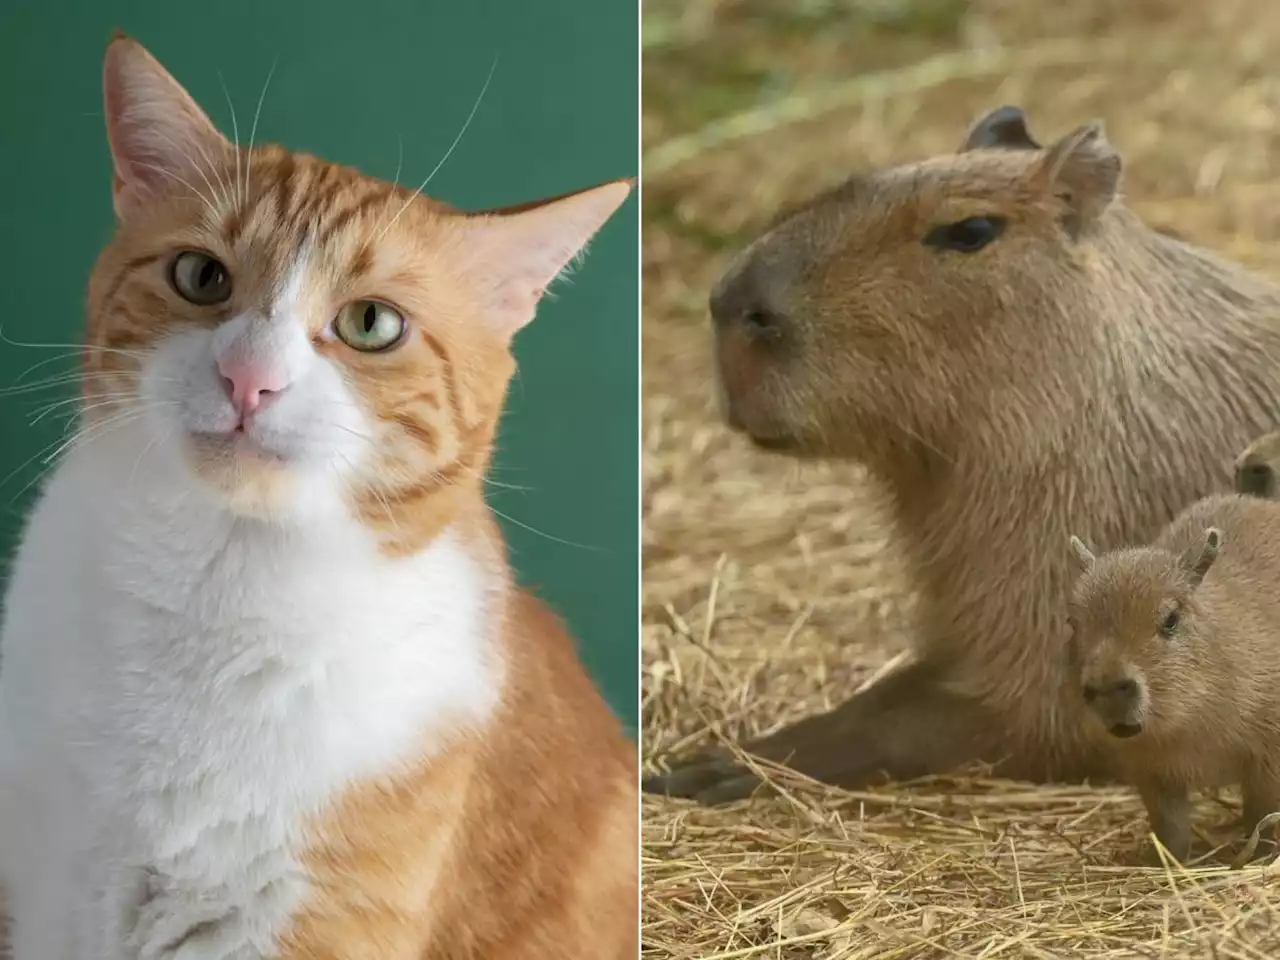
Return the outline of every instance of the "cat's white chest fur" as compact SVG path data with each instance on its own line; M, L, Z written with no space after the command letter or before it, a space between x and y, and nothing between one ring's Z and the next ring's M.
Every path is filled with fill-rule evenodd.
M307 891L297 858L309 820L355 780L386 774L427 756L461 725L482 724L500 696L501 661L491 639L503 582L455 535L448 532L423 554L403 561L384 558L365 529L334 514L313 527L296 530L233 517L185 481L178 463L119 439L75 452L61 465L36 510L14 565L0 650L0 863L15 917L15 960L205 959L270 957L271 944Z

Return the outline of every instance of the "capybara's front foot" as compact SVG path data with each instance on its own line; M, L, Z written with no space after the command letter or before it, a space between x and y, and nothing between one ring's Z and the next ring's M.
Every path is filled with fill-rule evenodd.
M884 678L827 713L809 717L746 746L744 751L819 781L851 790L885 780L902 781L951 772L968 763L1013 758L1003 776L1034 776L1035 764L1017 764L1018 747L1002 742L1001 731L1010 728L976 702L954 694L942 684L936 667L918 662ZM703 754L663 775L649 777L641 784L645 792L693 799L708 806L745 798L761 787L761 779L724 750Z
M747 767L739 762L726 750L714 750L694 757L667 773L654 775L644 779L641 784L643 792L677 798L692 799L704 805L711 806L746 798L762 785L761 779Z

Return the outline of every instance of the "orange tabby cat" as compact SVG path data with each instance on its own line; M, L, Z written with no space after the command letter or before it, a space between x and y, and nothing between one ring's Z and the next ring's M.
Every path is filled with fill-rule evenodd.
M0 867L8 895L14 960L456 960L621 960L639 954L636 753L586 675L560 622L512 579L501 534L481 495L492 441L514 363L509 341L532 318L542 293L623 201L632 183L621 181L524 207L470 214L336 165L271 146L243 150L227 141L177 82L136 41L118 36L105 54L105 100L119 229L92 272L83 382L82 436L45 485L14 562L0 643Z

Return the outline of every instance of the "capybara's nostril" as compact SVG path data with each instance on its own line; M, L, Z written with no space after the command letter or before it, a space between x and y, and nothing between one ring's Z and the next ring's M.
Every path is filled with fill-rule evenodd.
M741 320L742 324L748 332L758 335L769 335L777 332L780 326L780 317L771 311L757 308L746 311Z
M1097 699L1098 693L1097 688L1086 683L1083 688L1083 696L1086 702L1092 702Z
M1113 686L1113 691L1116 695L1124 697L1131 697L1137 694L1137 682L1131 679L1126 679L1118 682Z
M1127 739L1137 735L1142 732L1143 728L1142 723L1132 722L1123 722L1113 725L1110 729L1112 735L1122 739Z

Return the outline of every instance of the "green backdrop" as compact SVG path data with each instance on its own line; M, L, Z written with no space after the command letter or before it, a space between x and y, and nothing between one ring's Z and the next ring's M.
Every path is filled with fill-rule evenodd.
M431 183L430 193L464 208L504 206L638 173L638 0L224 0L215 4L88 0L0 0L0 323L6 340L66 344L79 338L87 271L113 225L100 85L101 54L114 27L144 42L229 135L230 113L219 74L235 106L243 138L273 62L275 66L256 135L391 179L403 157L402 182L419 184L449 147L497 58L492 83L464 139ZM634 196L602 230L581 269L543 304L536 322L517 337L518 375L502 425L494 479L524 490L495 489L490 500L502 514L518 573L569 621L585 661L621 719L634 731L638 704L638 221ZM50 415L32 425L33 414L55 396L46 392L0 395L0 477L9 474L59 437L67 421ZM0 554L8 557L39 466L37 460L0 483ZM0 344L0 389L58 352ZM44 365L28 379L71 368L70 358Z

